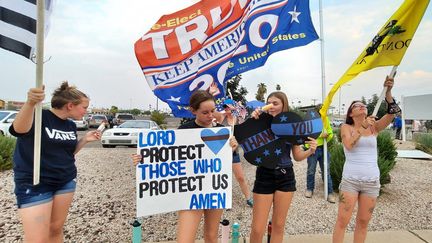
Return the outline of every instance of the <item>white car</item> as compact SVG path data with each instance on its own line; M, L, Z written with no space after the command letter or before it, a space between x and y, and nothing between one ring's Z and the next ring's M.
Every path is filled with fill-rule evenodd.
M0 110L0 136L11 136L11 134L9 132L9 127L10 127L18 112L17 111L5 110Z
M334 127L339 127L346 122L345 121L344 119L340 119L336 118L331 121L331 125Z
M72 120L76 125L78 130L87 130L89 126L88 127L88 122L86 121L84 117L80 120Z
M123 146L135 147L137 145L138 135L140 131L145 130L156 130L160 129L158 125L153 121L149 120L129 120L116 127L107 130L102 134L101 143L104 148L111 148L122 145Z

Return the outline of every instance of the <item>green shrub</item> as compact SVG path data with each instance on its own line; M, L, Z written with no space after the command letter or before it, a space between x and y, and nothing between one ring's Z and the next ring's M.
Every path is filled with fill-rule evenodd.
M339 142L342 142L341 137L341 129L339 128L334 128L333 131L334 135L332 140L330 141L335 141L335 140Z
M415 148L430 154L432 154L432 134L420 134L416 139L416 144Z
M378 155L378 165L380 172L380 182L382 186L390 182L390 177L389 173L394 167L396 163L396 155L397 157L396 147L390 134L387 130L379 134L377 139ZM345 157L342 143L338 142L334 142L329 146L329 150L331 157L330 171L332 178L334 190L337 191L342 178L343 167L345 162Z
M151 114L151 121L152 119L155 123L156 122L160 127L161 125L166 123L165 120L166 117L165 114L160 112L156 110L154 110Z
M15 138L6 137L4 136L0 136L0 171L8 170L12 168L13 166L12 160L13 158L13 150L14 152L16 141L15 143Z
M343 148L342 143L338 142L333 142L333 143L329 144L328 150L330 154L330 173L332 178L333 186L334 191L338 191L339 185L341 181L342 177L343 168L345 161L345 156ZM330 140L335 141L335 139Z

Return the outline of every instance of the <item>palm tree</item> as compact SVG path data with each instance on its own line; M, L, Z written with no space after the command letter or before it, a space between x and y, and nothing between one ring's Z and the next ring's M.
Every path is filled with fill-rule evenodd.
M255 96L256 100L258 100L264 102L265 98L266 97L264 97L267 91L267 88L265 83L260 83L257 86L258 88L257 92Z

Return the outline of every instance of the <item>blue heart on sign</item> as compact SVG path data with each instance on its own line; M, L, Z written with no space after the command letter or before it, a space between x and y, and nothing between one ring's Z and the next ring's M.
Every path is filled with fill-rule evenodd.
M210 149L215 155L220 151L227 141L230 135L229 129L225 128L223 128L215 133L213 130L209 129L205 129L201 131L201 138L204 142Z

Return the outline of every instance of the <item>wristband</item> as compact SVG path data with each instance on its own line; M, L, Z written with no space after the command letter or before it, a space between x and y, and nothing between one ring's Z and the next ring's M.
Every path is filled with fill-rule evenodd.
M385 100L387 104L387 113L390 114L396 114L402 111L401 110L401 109L397 104L394 98L393 97L393 101L394 102L390 103L385 99Z

